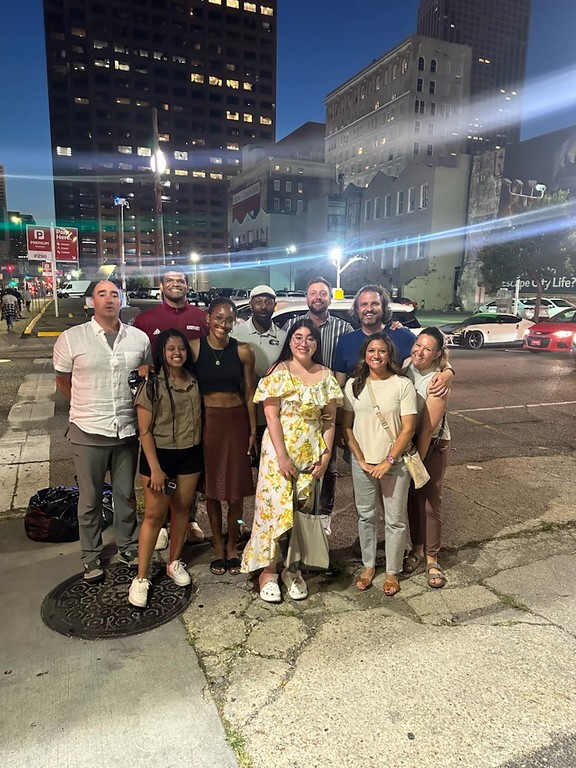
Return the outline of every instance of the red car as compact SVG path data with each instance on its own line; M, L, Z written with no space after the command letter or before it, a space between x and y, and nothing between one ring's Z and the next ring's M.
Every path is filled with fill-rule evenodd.
M543 351L552 352L562 352L569 353L572 340L576 333L576 309L568 309L531 326L524 335L523 348L533 352Z

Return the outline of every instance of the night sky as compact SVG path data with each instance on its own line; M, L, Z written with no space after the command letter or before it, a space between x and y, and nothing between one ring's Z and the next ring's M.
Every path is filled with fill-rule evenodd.
M324 122L324 97L331 91L416 30L418 0L279 0L278 37L277 138L281 138L307 120ZM41 0L14 0L2 3L2 18L0 26L0 163L6 167L9 208L34 215L38 222L49 222L53 216L46 77ZM575 89L576 51L574 40L576 25L576 0L534 0L528 60L528 80L556 71L561 97L568 100L564 109L548 114L538 115L524 126L522 138L528 138L576 123Z

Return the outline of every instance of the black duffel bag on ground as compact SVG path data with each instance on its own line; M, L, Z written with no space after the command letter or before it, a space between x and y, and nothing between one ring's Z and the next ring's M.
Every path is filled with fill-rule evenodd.
M60 486L53 488L46 488L39 491L30 499L24 522L27 536L34 541L57 543L71 542L79 540L79 528L77 514L79 492L77 487L68 488L64 486ZM103 528L107 527L113 522L113 510L111 488L106 485L103 496Z

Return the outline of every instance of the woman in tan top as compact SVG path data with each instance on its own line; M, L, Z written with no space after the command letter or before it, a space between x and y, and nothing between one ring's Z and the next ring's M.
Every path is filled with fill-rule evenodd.
M129 602L136 607L146 607L149 587L148 572L159 531L171 509L170 551L167 572L178 586L187 586L191 579L180 557L187 530L189 512L203 465L201 441L201 399L189 344L181 331L170 329L159 334L154 347L154 374L140 385L135 399L141 443L140 472L145 495L145 514L139 536L138 573L129 590Z

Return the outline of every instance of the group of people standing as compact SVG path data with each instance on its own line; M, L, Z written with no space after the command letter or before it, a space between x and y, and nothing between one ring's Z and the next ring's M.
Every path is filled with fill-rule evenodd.
M129 603L143 608L149 599L149 566L168 514L172 515L167 573L181 587L191 582L180 554L187 536L204 536L193 518L197 489L204 490L216 557L209 566L215 575L259 572L260 597L267 602L280 602L279 576L294 600L308 596L302 573L281 568L283 542L292 527L294 496L305 509L321 486L320 508L325 529L329 532L336 477L336 453L343 437L350 450L363 568L355 583L358 589L368 589L375 575L377 515L383 503L386 523L386 595L399 592L398 573L414 571L426 557L429 586L440 587L447 581L439 566L441 486L449 442L445 411L452 375L440 332L427 328L417 339L410 330L389 322L388 296L380 286L364 286L353 303L359 330L330 314L331 286L324 278L313 279L307 287L308 314L280 330L272 322L276 296L270 286L255 286L250 295L252 318L236 325L236 305L229 299L216 297L206 313L186 303L187 281L184 273L170 270L162 278L163 304L141 313L130 327L119 321L120 299L115 284L104 281L94 289L94 317L90 322L63 332L53 350L58 387L71 399L69 431L80 489L79 516L85 580L98 582L104 575L99 507L106 470L110 471L115 505L114 527L120 559L139 570L129 589ZM410 480L401 457L413 439L432 476L421 491L409 492ZM240 560L237 548L244 498L254 494L251 464L259 466L252 534ZM138 451L138 433L141 447L139 469L145 496L145 518L138 533L135 514L134 478ZM132 397L126 375L136 368L143 376ZM227 502L227 537L223 532L223 502ZM406 554L409 506L411 548ZM377 409L387 425L376 418Z

